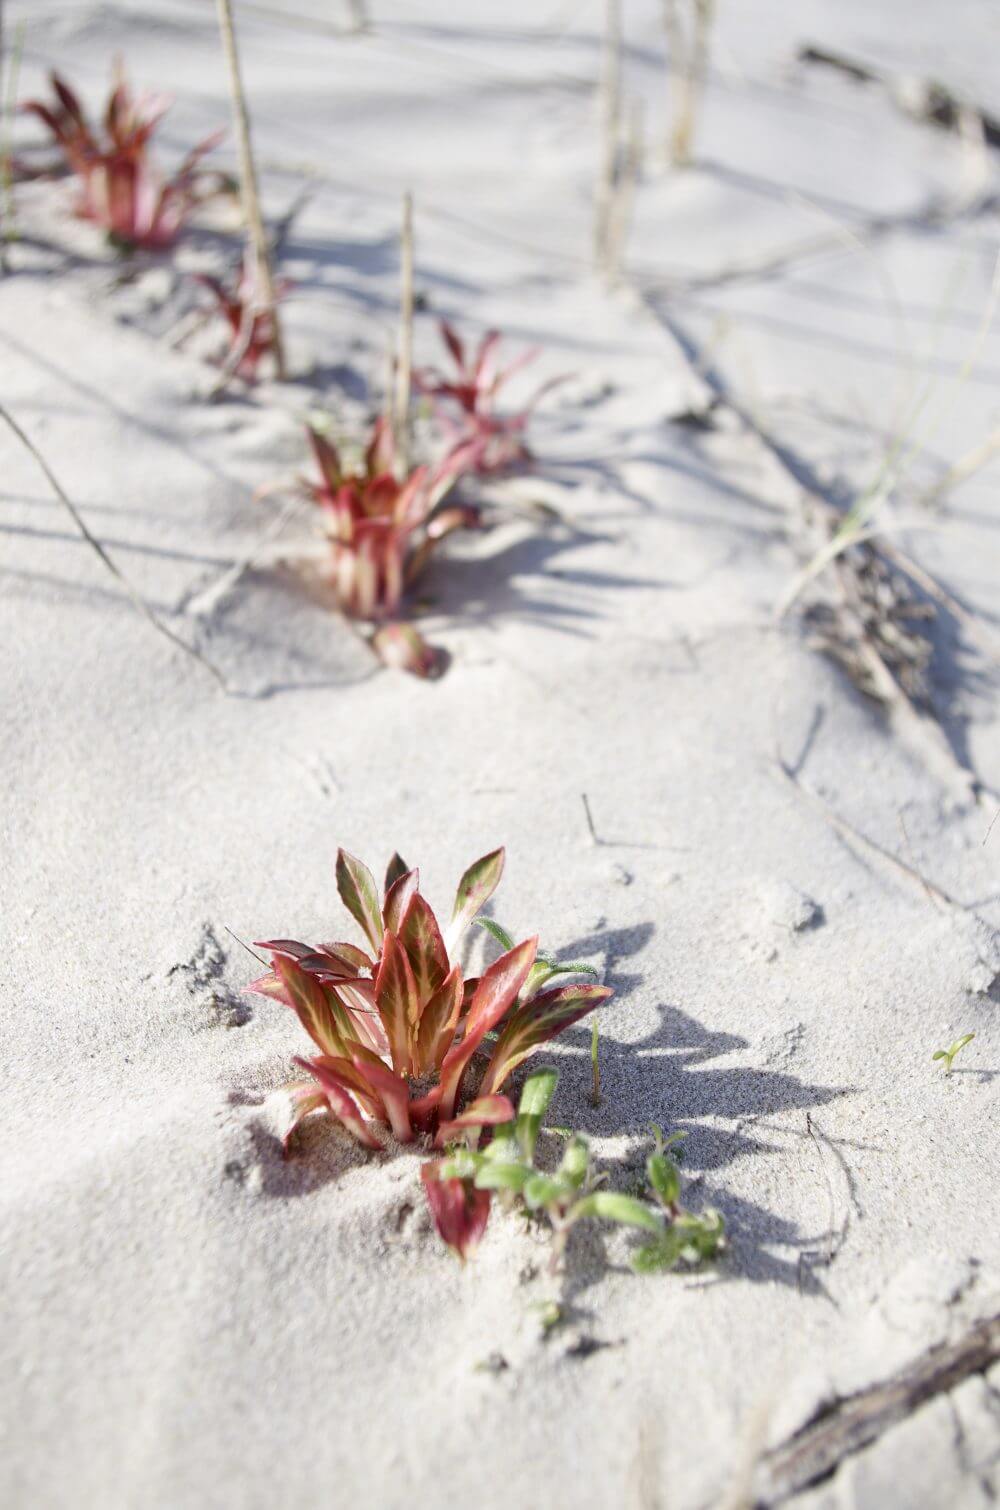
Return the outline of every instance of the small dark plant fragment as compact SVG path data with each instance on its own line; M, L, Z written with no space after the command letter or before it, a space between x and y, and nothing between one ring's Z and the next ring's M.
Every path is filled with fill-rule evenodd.
M839 663L860 690L881 703L892 704L900 689L907 699L918 706L928 703L927 671L934 650L924 628L935 615L933 605L916 598L899 572L893 571L869 542L859 542L844 549L832 563L829 594L809 605L805 617L813 644Z

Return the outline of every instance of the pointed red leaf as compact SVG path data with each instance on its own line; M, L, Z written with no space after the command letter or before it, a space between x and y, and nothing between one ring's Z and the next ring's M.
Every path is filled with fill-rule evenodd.
M389 1121L387 1109L380 1094L368 1074L351 1060L334 1056L317 1056L309 1061L312 1066L320 1065L336 1077L342 1088L356 1099L362 1111L372 1118L385 1122ZM360 1045L352 1045L352 1050L360 1051Z
M490 1192L477 1190L468 1182L456 1179L441 1179L438 1174L443 1161L434 1161L423 1166L421 1173L424 1189L437 1231L446 1244L464 1261L478 1244L486 1228L490 1207Z
M480 1089L482 1095L496 1092L515 1068L536 1048L553 1038L593 1010L614 993L610 987L589 985L572 985L541 992L520 1006L506 1024L496 1045Z
M341 848L338 852L336 864L336 880L339 893L344 904L362 928L376 951L381 947L383 928L377 889L372 875L365 865Z
M324 482L332 492L339 487L342 476L341 464L336 448L323 436L311 426L307 426L307 437Z
M455 966L424 1006L418 1028L414 1068L414 1073L419 1074L438 1067L453 1043L464 995L464 986L460 968Z
M487 1032L491 1031L513 1004L533 964L537 947L537 937L532 937L500 957L481 977L470 1007L462 1040L451 1048L446 1055L441 1068L441 1117L447 1121L452 1117L463 1075L469 1061Z
M459 882L451 921L447 932L446 943L449 956L453 956L458 942L464 930L496 889L502 875L506 851L501 847L481 857L468 868Z
M464 373L465 363L465 357L464 344L452 325L446 320L442 319L439 324L440 333L459 371Z
M324 1054L342 1055L344 1051L343 1022L338 1022L333 1003L321 983L303 970L293 960L277 956L275 962L276 970L287 993L291 1005L307 1032Z
M409 1113L409 1091L407 1083L402 1077L392 1072L377 1055L359 1045L352 1045L351 1056L354 1067L375 1090L383 1103L394 1135L399 1143L410 1143L414 1136Z
M389 931L399 936L404 913L410 900L416 892L419 884L419 871L415 869L398 876L387 890L383 907L384 927Z
M353 944L338 941L322 943L320 950L328 954L342 965L352 974L358 974L361 970L374 970L374 962L368 954Z
M399 939L407 953L413 972L421 1008L442 983L449 972L449 960L435 915L421 893L415 892L408 902L399 931Z
M443 1147L464 1132L477 1130L487 1126L494 1126L509 1122L515 1117L515 1109L509 1099L502 1095L490 1095L476 1099L454 1119L440 1123L435 1141L435 1147Z
M296 1082L284 1088L289 1102L289 1119L282 1140L283 1155L287 1156L291 1137L300 1122L312 1112L328 1104L326 1094L313 1078L305 1081Z
M412 970L406 953L395 934L387 932L384 937L382 957L375 983L376 1007L388 1039L393 1067L399 1073L405 1073L410 1067L410 1033L419 1016L419 1004Z
M383 1146L361 1115L355 1102L338 1077L322 1060L310 1061L296 1058L295 1063L312 1074L322 1087L331 1112L360 1143L373 1150L381 1151Z

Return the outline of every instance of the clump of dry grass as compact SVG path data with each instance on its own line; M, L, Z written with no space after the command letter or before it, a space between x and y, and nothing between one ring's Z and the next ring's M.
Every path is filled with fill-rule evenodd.
M883 704L892 704L901 690L912 703L926 707L929 703L927 673L934 649L925 629L936 613L933 605L916 597L902 574L893 570L869 541L853 545L836 557L835 570L826 578L826 594L809 604L804 614L811 644L838 662L861 691Z

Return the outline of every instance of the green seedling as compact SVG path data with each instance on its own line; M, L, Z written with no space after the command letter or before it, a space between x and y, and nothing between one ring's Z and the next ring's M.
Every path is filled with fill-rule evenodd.
M965 1046L973 1040L976 1035L972 1032L962 1036L951 1043L947 1049L939 1049L932 1054L932 1061L945 1060L945 1074L950 1075L955 1057Z
M712 1209L698 1215L682 1210L680 1172L669 1149L687 1135L680 1131L665 1137L659 1127L654 1128L655 1149L647 1158L646 1173L656 1204L635 1195L601 1188L606 1176L593 1169L589 1142L582 1134L559 1129L568 1139L555 1171L540 1171L533 1162L538 1140L557 1082L556 1071L544 1068L526 1080L515 1119L497 1126L486 1149L453 1148L440 1169L441 1178L461 1180L478 1192L496 1192L531 1215L546 1218L553 1232L551 1268L557 1269L573 1227L580 1219L595 1218L639 1230L649 1239L632 1258L638 1272L653 1272L682 1264L692 1265L717 1256L724 1244L723 1218Z

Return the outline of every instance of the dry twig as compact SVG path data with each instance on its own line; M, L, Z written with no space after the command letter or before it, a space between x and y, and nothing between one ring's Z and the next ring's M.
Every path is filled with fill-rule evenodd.
M398 348L396 353L393 427L398 465L401 475L405 476L409 469L410 433L410 409L412 369L414 296L414 250L412 193L407 192L404 197L400 248L401 262L400 313Z
M229 688L221 672L202 653L179 636L161 620L107 553L101 543L91 532L77 509L63 489L40 451L4 406L0 405L0 416L39 465L59 501L66 509L83 539L87 542L105 567L120 584L136 608L156 631L197 662L210 674L223 691L228 693Z
M232 0L217 0L220 26L227 60L240 156L242 197L252 261L257 307L252 313L268 313L273 323L273 348L278 377L283 380L286 374L285 359L269 252L260 203L258 183L251 142L249 115L242 81L232 13Z

